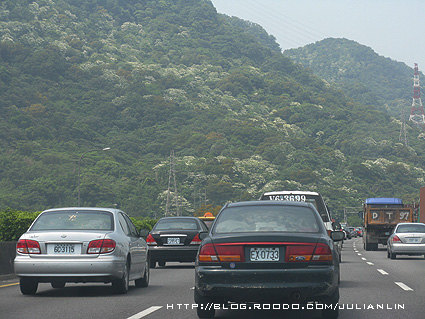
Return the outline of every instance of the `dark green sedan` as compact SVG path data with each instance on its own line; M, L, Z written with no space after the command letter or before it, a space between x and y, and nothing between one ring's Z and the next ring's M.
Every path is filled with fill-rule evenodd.
M344 234L340 231L332 232L329 237L319 214L313 205L307 203L272 201L252 201L227 204L219 213L209 234L205 234L199 249L195 266L195 287L194 296L197 307L197 313L199 318L210 318L215 316L215 311L230 302L239 304L254 303L306 304L312 302L320 303L323 317L330 318L338 318L338 311L340 270L338 254L334 242L343 239Z

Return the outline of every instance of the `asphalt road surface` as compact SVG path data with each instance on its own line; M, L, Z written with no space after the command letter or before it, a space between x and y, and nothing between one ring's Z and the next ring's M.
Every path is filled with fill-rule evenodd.
M25 296L20 293L18 280L14 278L0 280L0 318L15 319L29 318L34 319L73 319L77 318L102 319L129 319L152 318L158 319L187 318L197 318L193 297L194 275L194 265L189 263L169 263L164 267L151 268L151 280L148 288L137 288L131 283L130 291L125 295L114 295L111 285L99 284L68 284L62 289L54 289L48 284L41 283L35 296ZM421 257L399 257L395 260L388 259L384 245L377 251L364 251L361 238L345 240L342 255L340 295L340 318L366 318L371 319L384 318L425 319L425 260ZM286 304L276 304L264 305L264 309L240 309L258 307L254 305L229 304L234 309L216 310L216 318L304 318L309 319L320 318L321 310L283 310L278 308L287 308Z

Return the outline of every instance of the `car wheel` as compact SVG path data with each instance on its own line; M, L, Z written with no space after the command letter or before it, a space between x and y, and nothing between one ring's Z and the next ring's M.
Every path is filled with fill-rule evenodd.
M392 259L396 259L396 254L391 252L390 253L390 258Z
M51 284L52 288L64 288L66 284L66 282L64 281L54 280L56 281L52 281Z
M165 261L159 261L158 264L160 267L165 267L166 263Z
M150 264L149 259L147 259L145 265L145 269L143 277L139 279L135 280L135 286L139 288L142 287L146 287L149 285L150 273L149 268L150 270Z
M150 268L155 268L156 266L156 261L152 259L151 258L149 265L150 263Z
M195 287L194 292L194 298L195 302L197 305L197 316L200 318L214 318L215 314L214 303L209 299L201 296Z
M38 288L38 283L35 279L27 277L21 277L20 280L20 289L22 294L27 295L34 295L36 292Z
M332 295L324 302L327 306L322 311L322 318L329 318L333 319L338 318L339 314L339 308L338 304L339 300L339 286Z
M112 281L112 286L115 293L120 294L125 294L128 292L129 286L129 267L128 262L127 262L124 268L124 273L121 279L116 280Z
M391 251L387 250L387 258L390 258L390 252Z

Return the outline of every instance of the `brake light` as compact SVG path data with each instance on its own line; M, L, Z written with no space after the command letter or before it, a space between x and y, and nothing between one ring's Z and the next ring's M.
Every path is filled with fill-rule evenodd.
M291 245L286 246L286 260L289 262L297 262L318 261L332 261L333 259L332 251L328 245L323 243L318 243L317 245L313 243L301 243L303 244Z
M315 246L314 244L303 244L301 245L288 245L286 249L286 260L290 262L296 262L311 261Z
M202 241L199 237L199 232L192 240L190 243L190 245L199 245Z
M201 247L198 257L199 262L242 262L245 260L243 250L244 250L242 245L231 245L227 244L223 245L218 244L216 245L211 244L207 244Z
M398 243L402 243L401 242L400 238L396 235L394 235L392 239L393 244L394 242Z
M109 239L105 239L101 240L95 240L90 242L88 246L87 253L88 254L104 254L109 253L115 250L116 244L115 240Z
M328 245L323 243L318 243L315 250L314 254L312 257L312 261L332 261L333 259L332 251Z
M24 254L41 254L41 251L40 246L38 242L33 240L28 240L22 239L18 241L17 246L17 252Z
M147 244L150 245L157 245L157 243L151 234L149 234L146 239Z

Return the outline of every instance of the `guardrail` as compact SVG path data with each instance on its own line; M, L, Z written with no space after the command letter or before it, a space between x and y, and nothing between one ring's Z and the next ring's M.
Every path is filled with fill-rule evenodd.
M7 275L12 274L14 273L13 262L16 255L16 242L0 242L0 275Z

